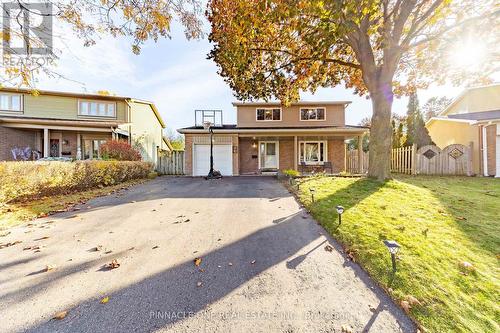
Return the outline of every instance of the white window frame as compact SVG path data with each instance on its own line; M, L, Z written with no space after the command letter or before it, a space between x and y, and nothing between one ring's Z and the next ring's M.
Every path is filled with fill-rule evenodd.
M80 117L103 118L112 119L116 119L117 117L117 103L108 101L96 100L79 99L78 102L78 116ZM93 103L97 104L96 105L96 112L99 113L99 105L101 104L105 105L104 111L104 115L97 114L95 115L90 114L91 104ZM82 109L81 107L82 103L87 103L88 107L87 111L87 115L82 113ZM113 105L113 113L112 115L108 115L109 110L108 110L110 105Z
M279 169L279 141L275 140L267 140L265 141L258 141L258 168L259 170L262 169L261 156L261 144L274 143L275 143L276 154L277 164L277 169Z
M12 93L4 92L0 92L0 96L8 96L9 98L8 105L9 105L7 109L3 109L0 103L0 112L6 112L19 113L23 113L24 111L24 95L22 94ZM12 107L12 97L15 97L13 96L18 96L20 100L20 106L19 110L13 110Z
M298 155L297 157L299 165L301 162L302 146L305 150L305 145L308 144L318 144L318 152L320 151L319 146L322 142L323 144L323 159L324 160L315 162L313 161L303 161L308 165L321 165L325 162L328 162L328 141L324 140L306 140L302 141L299 141L298 150ZM303 146L301 145L304 144Z
M259 107L255 109L255 118L257 122L273 122L282 121L283 117L282 112L282 108L274 107ZM267 119L259 120L258 117L258 110L271 110L273 111L277 109L281 110L280 111L280 119L278 120L270 119L272 120L265 120Z
M326 121L326 108L324 107L304 107L299 109L299 120L302 121L308 122L311 121ZM317 116L317 110L322 108L324 116L323 119L302 119L302 110L308 110L310 109L314 109L316 112L316 118Z

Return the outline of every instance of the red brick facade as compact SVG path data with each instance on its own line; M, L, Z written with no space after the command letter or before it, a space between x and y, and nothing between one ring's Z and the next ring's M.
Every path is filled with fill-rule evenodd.
M232 143L233 147L233 175L242 175L259 174L259 138L245 137L239 137L233 134L232 139L226 138L224 143ZM276 138L266 137L264 141L279 141L279 170L294 169L298 159L298 148L294 149L294 136L285 136ZM321 138L327 142L327 158L332 164L334 173L338 173L345 170L345 147L343 138L329 138L331 139ZM208 134L185 134L185 171L186 175L193 175L193 144L199 143L208 144ZM298 137L297 142L303 140L308 140L308 137ZM215 136L220 140L224 138ZM313 140L319 140L316 136Z
M18 129L11 128L0 126L0 160L4 160L9 161L14 160L12 152L12 149L17 148L23 149L28 147L32 150L36 150L35 143L36 145L36 132L34 131Z

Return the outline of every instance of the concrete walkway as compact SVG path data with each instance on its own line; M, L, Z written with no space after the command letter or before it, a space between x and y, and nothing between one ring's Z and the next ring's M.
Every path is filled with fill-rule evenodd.
M11 229L11 234L0 238L0 243L23 241L16 245L0 249L0 331L70 332L340 332L342 326L350 326L353 332L415 332L415 326L358 267L345 259L323 229L302 210L291 195L274 178L238 177L209 182L201 179L162 177L119 193L96 199L82 206L80 210L37 220L33 224ZM102 267L116 258L121 267L109 270ZM69 310L66 317L60 321L51 319L58 311ZM336 248L332 253L324 250L328 243ZM22 250L31 246L41 246L40 250ZM202 259L198 268L192 261L198 257ZM101 305L100 300L107 296L110 302ZM53 265L54 269L46 271L46 265Z

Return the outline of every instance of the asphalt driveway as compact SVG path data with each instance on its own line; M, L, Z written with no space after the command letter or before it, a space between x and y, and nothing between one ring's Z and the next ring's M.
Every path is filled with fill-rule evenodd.
M69 332L341 332L341 327L351 327L353 332L415 332L415 326L366 275L339 252L337 246L275 179L264 177L238 177L208 182L201 179L162 177L130 189L90 201L77 211L60 214L11 229L11 234L0 238L0 243L23 241L16 245L0 249L0 331ZM114 259L121 265L116 270L102 267ZM58 311L69 310L63 320L51 319ZM332 252L324 250L328 243L335 248ZM200 266L194 264L194 258L202 258ZM103 305L100 301L109 296L109 301ZM46 272L46 265L54 267Z

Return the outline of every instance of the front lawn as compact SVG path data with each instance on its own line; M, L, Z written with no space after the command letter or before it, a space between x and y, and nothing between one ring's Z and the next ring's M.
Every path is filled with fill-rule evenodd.
M322 177L305 180L300 184L299 197L312 214L348 251L380 285L384 287L398 303L409 300L412 306L408 313L430 332L498 332L500 319L499 271L500 247L500 180L488 178L440 177L402 177L383 183L363 178L336 178ZM402 247L398 260L398 271L394 277L392 273L390 257L382 239L396 240ZM343 205L345 209L341 227L337 228L338 220L335 205ZM310 187L315 189L315 202L311 201ZM464 267L464 262L471 263L472 267ZM415 297L420 304L409 296Z

